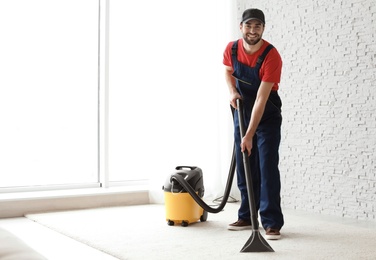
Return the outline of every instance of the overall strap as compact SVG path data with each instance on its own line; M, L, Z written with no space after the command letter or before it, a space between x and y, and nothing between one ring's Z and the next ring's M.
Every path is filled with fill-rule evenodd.
M261 55L259 57L256 63L256 64L255 68L259 70L265 58L271 49L275 47L271 44L269 44L265 49Z
M233 52L231 52L233 64L234 64L235 61L237 61L237 54L238 44L238 40L236 40L235 42L234 40L231 50Z

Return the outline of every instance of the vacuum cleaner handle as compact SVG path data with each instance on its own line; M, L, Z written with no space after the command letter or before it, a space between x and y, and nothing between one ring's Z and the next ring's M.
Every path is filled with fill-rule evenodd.
M178 166L174 169L179 170L187 169L188 167L188 169L193 170L197 168L197 166Z
M252 181L248 152L246 150L242 152L243 157L243 161L245 173L247 187L249 204L250 204L251 219L253 230L258 230L259 226L259 224L257 218L257 213L255 205L254 192ZM240 134L242 140L246 132L244 121L244 116L242 100L241 99L237 99L237 104Z

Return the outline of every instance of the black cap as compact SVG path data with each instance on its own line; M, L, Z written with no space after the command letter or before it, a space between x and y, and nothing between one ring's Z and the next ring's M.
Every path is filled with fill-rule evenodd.
M260 21L264 24L265 24L265 19L264 14L261 10L252 8L244 11L242 17L242 23L244 23L250 20L255 19L256 19Z

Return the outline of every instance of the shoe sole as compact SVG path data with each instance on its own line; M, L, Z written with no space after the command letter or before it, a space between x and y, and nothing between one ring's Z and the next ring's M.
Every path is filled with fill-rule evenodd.
M281 237L281 235L265 235L266 239L269 240L279 240Z
M226 229L233 231L249 230L252 229L252 226L244 226L240 227L228 226L228 228Z

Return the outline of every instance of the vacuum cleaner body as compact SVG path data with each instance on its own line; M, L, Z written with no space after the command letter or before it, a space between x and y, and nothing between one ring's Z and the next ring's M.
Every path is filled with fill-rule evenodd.
M197 204L190 194L174 177L178 175L184 179L184 181L188 183L201 199L204 195L203 174L200 168L192 166L177 166L176 171L168 177L163 187L165 203L167 224L171 226L176 224L180 224L183 226L188 226L188 224L199 221L206 221L207 217L207 212Z

